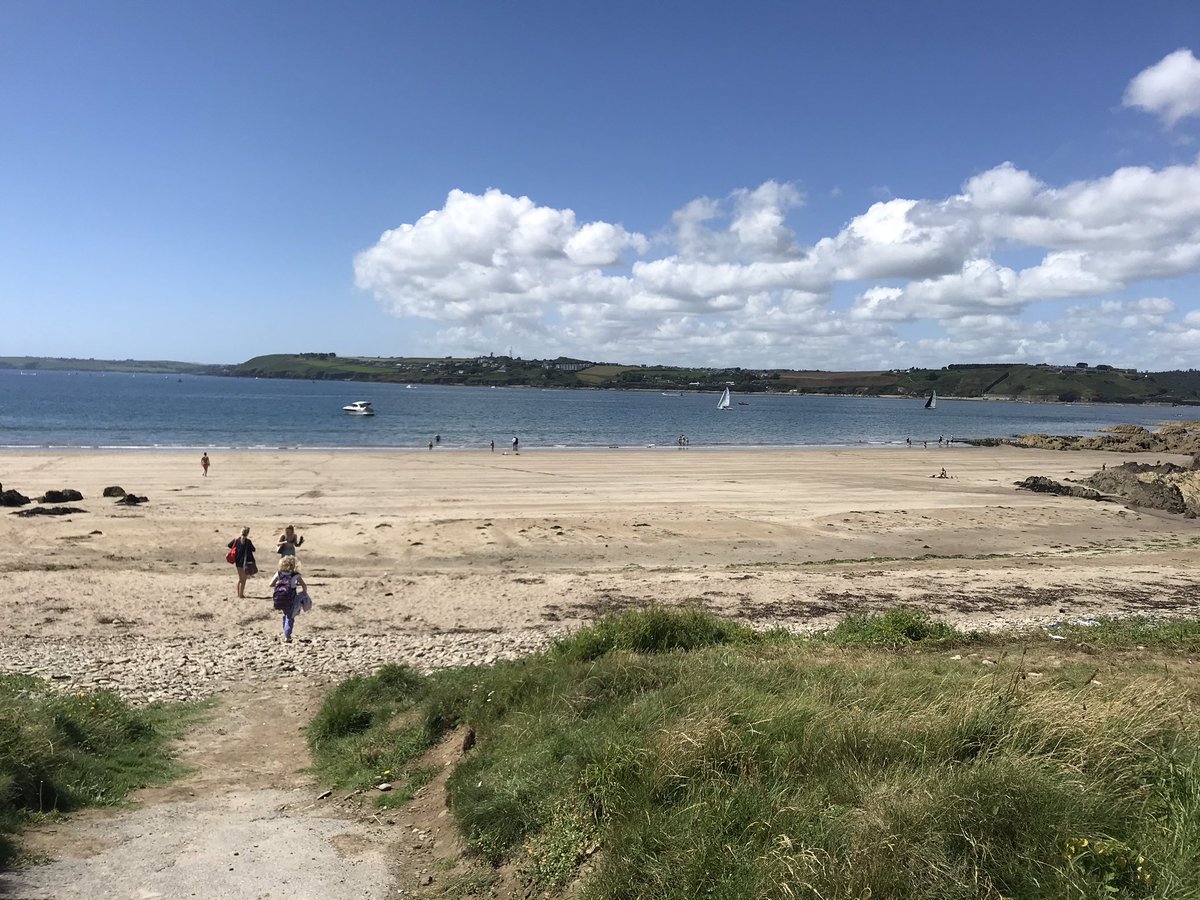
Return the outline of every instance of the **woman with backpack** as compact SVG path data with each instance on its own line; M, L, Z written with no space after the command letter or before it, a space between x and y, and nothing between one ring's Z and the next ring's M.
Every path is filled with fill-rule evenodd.
M227 544L234 557L231 561L235 564L238 576L237 591L237 598L244 598L247 578L257 573L257 568L254 556L255 548L249 537L249 527L244 527L240 536Z
M304 603L307 599L307 586L298 570L298 559L294 556L282 556L279 561L278 570L270 585L273 590L273 607L283 613L283 629L285 642L291 642L295 617L302 608L311 608L311 603Z

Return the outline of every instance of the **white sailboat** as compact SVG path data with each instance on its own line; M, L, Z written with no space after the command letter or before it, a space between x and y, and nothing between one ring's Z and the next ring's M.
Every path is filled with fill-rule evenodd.
M729 388L725 387L717 406L717 410L729 410L731 407L731 394Z
M927 400L925 404L925 409L936 409L937 402L937 398L936 391L932 391L930 396Z

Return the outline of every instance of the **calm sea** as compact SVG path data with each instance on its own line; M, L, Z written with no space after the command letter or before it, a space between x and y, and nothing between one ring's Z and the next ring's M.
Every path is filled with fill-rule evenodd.
M1193 418L1197 412L1178 408L939 400L936 410L924 410L921 400L747 395L727 413L716 410L717 394L491 388L221 378L217 377L0 371L0 448L423 448L440 433L442 448L480 448L495 439L498 450L508 449L513 434L519 436L522 449L627 446L673 446L680 433L688 436L691 445L732 447L881 445L946 438L1003 437L1026 433L1085 434L1115 423L1151 424ZM340 407L354 400L370 400L378 413L373 417L346 416Z

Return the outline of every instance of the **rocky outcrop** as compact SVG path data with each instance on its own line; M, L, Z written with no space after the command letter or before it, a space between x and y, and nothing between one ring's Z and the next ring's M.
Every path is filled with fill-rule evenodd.
M1018 489L1096 500L1120 500L1132 506L1194 517L1200 514L1200 467L1186 467L1168 463L1162 464L1126 463L1111 467L1107 466L1074 484L1066 485L1043 476L1032 476L1015 483Z
M126 505L133 506L148 502L148 498L144 496L140 496L130 493L128 494L124 494L117 502L118 505Z
M42 503L51 503L58 504L68 502L78 502L84 499L82 494L76 490L72 489L65 489L61 490L49 490L41 497L37 498L37 502Z
M1081 482L1106 494L1116 496L1136 506L1195 516L1200 512L1200 471L1169 464L1153 465L1127 463L1118 466L1107 467L1082 480Z
M1031 476L1021 481L1015 483L1017 488L1040 493L1048 493L1057 495L1070 496L1096 501L1106 499L1099 491L1077 485L1064 485L1044 476Z
M108 486L103 489L102 496L107 498L110 497L122 497L126 495L125 490L119 486Z
M29 498L12 489L5 491L0 484L0 506L7 507L17 507L26 505L32 502Z
M1168 453L1195 455L1200 454L1200 422L1184 422L1163 426L1153 432L1139 425L1127 424L1113 425L1099 434L1086 436L1031 434L1021 436L1014 441L1015 445L1029 448L1059 450L1102 450L1131 453L1135 452Z

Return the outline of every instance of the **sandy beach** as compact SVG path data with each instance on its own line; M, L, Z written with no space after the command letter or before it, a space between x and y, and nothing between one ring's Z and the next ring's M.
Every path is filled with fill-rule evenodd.
M33 498L50 489L77 488L82 512L60 517L0 516L0 570L8 601L0 638L0 669L45 674L72 685L117 687L139 698L198 696L242 680L282 672L334 678L393 659L424 667L487 661L526 652L609 611L653 603L692 604L763 627L821 628L848 613L912 604L965 627L1023 626L1103 614L1183 615L1193 612L1200 529L1195 520L1104 503L1017 491L1012 483L1033 474L1069 481L1136 455L959 447L802 451L655 450L482 452L213 452L210 474L202 478L198 453L138 451L11 452L0 455L0 482ZM267 583L276 566L275 540L289 522L306 539L299 555L316 607L297 622L297 643L283 646ZM239 601L225 547L247 525L262 569ZM145 505L127 508L100 494L110 484L149 498Z

